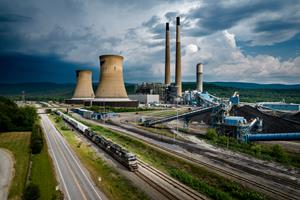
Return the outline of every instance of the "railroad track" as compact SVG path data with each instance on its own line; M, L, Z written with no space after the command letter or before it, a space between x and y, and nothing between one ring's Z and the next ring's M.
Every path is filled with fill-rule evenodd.
M262 191L264 191L268 194L274 196L276 196L276 199L299 200L299 198L293 195L279 191L268 186L262 184L257 181L251 180L234 173L225 170L221 168L215 166L190 157L183 154L184 153L179 153L175 151L165 147L159 146L161 145L154 144L144 139L138 138L138 139L143 141L149 145L150 145L172 155L174 155L180 158L182 158L193 163L195 163L208 169L212 171L219 172L219 174L222 174L228 176L226 177L231 177L236 180L242 182L246 183L249 185L254 186ZM130 137L134 137L135 136L129 135ZM124 127L120 126L118 126L122 128Z
M158 170L143 162L139 160L139 167L141 167L158 177L181 192L182 193L183 193L190 198L188 199L198 200L202 200L207 199L207 198L195 191L181 183L171 178ZM136 173L137 176L145 181L150 185L157 190L162 194L168 199L175 200L180 200L183 198L177 195L172 193L162 186L155 182L150 178L143 174L138 171Z
M251 180L234 173L225 170L219 167L214 166L214 165L203 162L185 155L183 153L179 153L175 151L170 149L150 142L144 139L140 138L137 139L141 140L151 146L161 150L169 154L174 155L177 157L182 158L190 162L195 163L208 169L211 171L214 171L224 175L228 177L230 177L240 182L242 182L246 183L251 186L254 186L262 191L263 191L271 196L276 196L276 199L298 200L299 200L299 198L294 196L294 195L282 192L272 188L273 187L267 186L262 184L257 181ZM132 134L124 133L131 137L135 138L137 137L130 135ZM121 126L117 126L119 127L126 130L127 129ZM113 129L115 129L110 126L107 128ZM129 130L133 133L135 131ZM150 182L152 180L146 180ZM116 130L119 131L121 130Z

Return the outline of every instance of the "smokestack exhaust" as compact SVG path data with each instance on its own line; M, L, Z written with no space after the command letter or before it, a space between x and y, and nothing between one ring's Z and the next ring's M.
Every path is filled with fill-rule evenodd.
M171 83L170 76L170 36L169 27L169 23L166 23L166 33L165 50L165 84L168 85Z
M202 63L198 63L196 69L196 76L197 84L196 82L197 86L197 91L202 92L203 92L203 65Z
M180 35L180 17L177 17L176 20L176 52L175 71L175 83L178 88L177 91L177 96L182 96L182 89L181 72L181 52Z

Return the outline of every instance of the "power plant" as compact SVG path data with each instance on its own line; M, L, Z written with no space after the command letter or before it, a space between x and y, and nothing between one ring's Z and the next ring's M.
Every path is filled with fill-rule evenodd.
M96 97L94 93L92 86L92 72L87 70L82 70L77 71L77 82L73 97L74 98L65 100L65 103L70 104L83 104L88 106L93 105L105 106L124 107L138 107L138 101L134 101L129 99L127 95L123 78L123 57L119 55L99 55L100 65L100 72L99 83L96 92Z

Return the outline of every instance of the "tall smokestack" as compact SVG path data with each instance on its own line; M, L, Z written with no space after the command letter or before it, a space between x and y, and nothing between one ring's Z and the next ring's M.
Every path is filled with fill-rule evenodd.
M170 36L169 27L169 23L166 23L166 33L165 50L165 84L168 85L171 83L170 76Z
M180 17L177 17L176 20L176 52L175 71L175 83L178 88L177 90L177 94L178 96L182 96L182 89L181 72L181 53L180 36Z
M203 92L203 67L202 63L198 63L197 66L196 73L197 87L197 91Z

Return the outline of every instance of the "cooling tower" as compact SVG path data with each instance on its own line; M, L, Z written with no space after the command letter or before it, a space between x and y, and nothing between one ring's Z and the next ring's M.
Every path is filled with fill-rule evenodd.
M197 91L203 92L203 67L202 63L198 63L196 69L196 79Z
M96 98L124 98L128 99L127 93L125 87L123 79L123 57L119 55L103 55L99 57L100 59L100 71L101 71L99 84L96 93Z
M77 70L76 73L76 77L77 81L76 86L72 99L91 99L95 97L92 85L92 71L86 70Z
M175 84L178 88L177 92L177 96L182 96L182 89L181 72L181 52L180 35L180 17L177 17L176 20L176 51L175 70Z
M165 51L165 83L166 85L170 85L171 82L170 77L170 36L169 27L169 23L166 23L166 34Z

